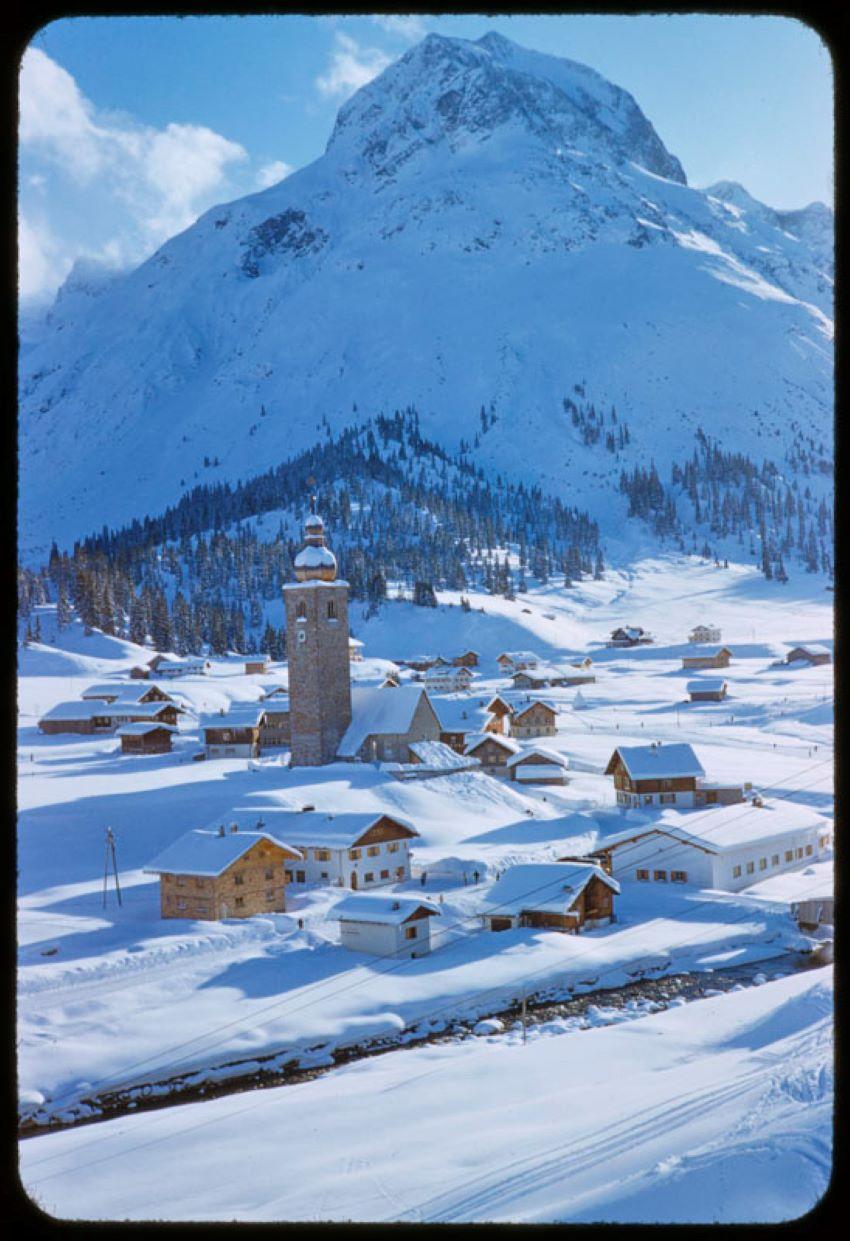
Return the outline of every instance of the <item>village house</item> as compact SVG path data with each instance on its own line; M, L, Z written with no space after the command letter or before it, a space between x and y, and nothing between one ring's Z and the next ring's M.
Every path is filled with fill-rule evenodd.
M721 640L721 632L719 628L713 625L700 624L696 626L689 635L688 640L690 644L709 643L719 643Z
M102 706L103 713L111 719L113 727L136 722L155 722L165 724L176 728L179 715L186 714L186 710L171 699L165 701L137 702L120 699L114 702Z
M211 667L210 661L200 657L186 657L179 659L160 659L156 666L156 675L161 678L174 678L187 675L206 675Z
M513 707L503 695L495 695L486 705L487 718L484 725L484 731L498 733L506 736L509 731L510 719Z
M458 699L436 697L430 700L438 718L440 727L439 741L449 746L459 755L463 755L468 737L482 731L482 722L486 719L485 710L481 705L480 700Z
M407 882L410 878L410 842L419 837L419 833L409 821L398 816L372 812L331 813L309 810L300 811L267 806L258 808L236 810L228 817L247 827L265 832L282 841L290 841L303 857L291 870L290 881L300 884L324 884L357 890Z
M118 728L116 734L121 739L121 754L138 755L167 753L172 751L172 737L178 730L173 726L156 722L131 722Z
M703 888L736 891L781 872L806 865L832 849L832 830L827 820L804 807L788 803L777 802L743 811L734 807L720 808L699 820L690 828L686 816L669 811L653 823L623 830L605 838L590 855L606 866L614 877L642 882L687 884Z
M260 752L260 732L266 713L265 706L257 704L233 704L229 711L205 717L201 722L206 757L210 759L240 757L249 758L258 756Z
M298 851L261 831L240 830L238 824L230 823L188 831L144 868L145 873L159 874L161 917L212 920L247 917L259 913L286 912L285 891L287 867L301 860Z
M424 740L440 740L440 722L425 690L419 685L404 685L389 689L374 687L356 687L351 694L351 722L344 734L338 748L338 758L346 760L407 762L409 754L409 747L412 742Z
M173 697L154 684L144 687L132 688L123 684L109 683L90 686L82 694L82 699L86 701L101 701L111 704L117 701L128 704L132 704L155 702L174 702Z
M439 906L428 900L394 895L358 894L345 897L335 905L330 916L339 921L341 945L345 948L384 957L419 957L431 952L430 917L440 915Z
M268 670L271 660L270 654L254 654L244 656L244 672L246 675L259 674L265 674Z
M727 697L728 685L725 679L717 678L704 678L687 682L686 689L691 702L710 701L721 701Z
M546 784L564 784L568 782L567 774L568 760L564 755L544 747L529 747L514 755L506 763L511 780L521 783Z
M682 669L715 669L728 667L731 661L732 651L727 647L723 646L715 648L708 647L697 655L686 656L682 657Z
M456 667L464 666L470 668L478 667L479 663L479 656L477 652L471 650L467 650L454 655L451 659L452 665Z
M434 667L426 671L424 675L425 688L430 692L439 693L451 693L468 691L476 674L464 665L456 666L449 665L441 667Z
M557 711L553 705L540 699L533 699L524 704L516 704L509 718L509 730L512 737L522 739L557 735Z
M348 642L349 654L349 662L362 662L363 658L364 641L349 636Z
M611 637L605 646L610 647L632 647L644 644L652 644L655 639L641 627L626 626L617 628L611 632Z
M818 644L806 644L791 648L786 655L785 664L791 664L797 662L805 662L811 665L818 665L829 664L832 659L831 651L826 647Z
M129 673L131 679L149 679L151 674L150 668L146 666L134 666Z
M513 687L518 690L537 689L548 687L567 687L592 683L596 680L595 675L561 668L554 665L538 664L536 668L518 671L512 675Z
M513 651L501 653L495 660L504 673L509 674L525 669L535 668L540 661L539 656L532 651Z
M464 754L478 759L484 771L491 776L504 776L508 774L507 762L510 758L521 751L521 745L511 737L491 732L484 732L469 737Z
M71 701L58 703L46 713L38 722L38 728L44 735L73 734L87 735L112 732L115 725L108 712L108 705L101 701Z
M424 672L433 667L446 666L447 661L438 655L418 655L407 659L394 661L401 667L407 667L416 672Z
M264 711L260 726L259 735L260 751L289 747L291 743L291 715L288 700L282 696L269 701L263 700Z
M744 787L726 786L706 782L704 770L690 745L685 743L663 744L659 742L641 746L623 746L615 750L603 774L613 775L618 805L625 807L663 806L696 807L737 803L743 800Z
M597 864L590 860L583 862L532 863L512 867L493 885L488 894L489 909L483 913L485 925L490 931L501 931L521 927L531 927L578 933L583 928L594 930L615 920L614 897L620 890L619 884Z

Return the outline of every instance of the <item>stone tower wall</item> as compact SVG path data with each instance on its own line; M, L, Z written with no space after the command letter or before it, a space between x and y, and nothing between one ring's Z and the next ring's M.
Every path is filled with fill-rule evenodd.
M302 583L289 583L284 586L291 723L291 762L293 766L315 766L334 761L340 741L351 720L348 602L348 584L341 581L328 582L313 580ZM335 608L336 618L328 616L329 604ZM299 607L302 603L305 616L299 619Z

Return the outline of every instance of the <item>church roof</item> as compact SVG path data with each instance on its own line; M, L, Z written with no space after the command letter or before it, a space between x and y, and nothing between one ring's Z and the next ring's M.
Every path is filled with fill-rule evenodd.
M409 733L415 713L423 696L430 703L423 687L416 685L399 685L392 688L378 687L357 687L351 690L352 720L338 747L338 755L342 758L356 758L369 736L404 734Z

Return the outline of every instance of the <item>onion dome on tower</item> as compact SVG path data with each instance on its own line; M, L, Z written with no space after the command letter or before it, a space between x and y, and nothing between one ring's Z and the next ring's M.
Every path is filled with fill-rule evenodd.
M305 545L295 557L294 566L296 580L300 582L312 580L335 581L337 574L337 559L325 543L325 529L323 519L313 510L305 521Z

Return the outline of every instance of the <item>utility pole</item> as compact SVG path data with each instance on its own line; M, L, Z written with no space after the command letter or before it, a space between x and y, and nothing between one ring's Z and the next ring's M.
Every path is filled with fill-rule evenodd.
M104 869L102 901L104 909L106 905L109 866L111 860L118 905L122 906L122 899L118 873L115 840L111 827L106 828L106 843Z

